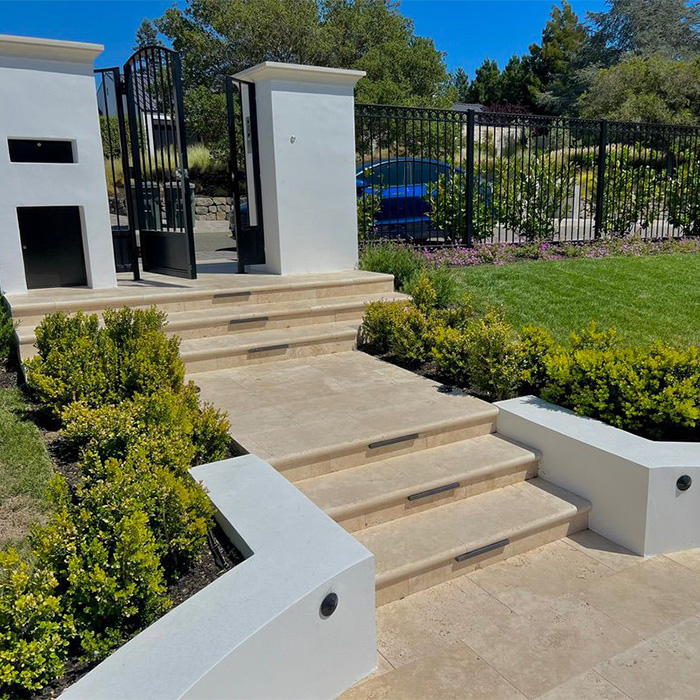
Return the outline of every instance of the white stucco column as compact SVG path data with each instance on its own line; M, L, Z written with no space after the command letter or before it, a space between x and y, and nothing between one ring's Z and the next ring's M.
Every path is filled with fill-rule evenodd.
M87 286L100 288L117 286L93 66L94 60L104 50L102 45L0 35L0 288L5 294L27 291L27 278L18 218L18 207L78 207ZM39 162L42 156L11 156L11 142L19 141L33 142L45 152L48 142L61 141L73 152L72 162Z
M350 270L356 267L358 254L356 200L354 108L354 86L365 72L270 62L265 62L241 72L233 77L256 84L261 190L266 260L263 270L275 274L293 274Z

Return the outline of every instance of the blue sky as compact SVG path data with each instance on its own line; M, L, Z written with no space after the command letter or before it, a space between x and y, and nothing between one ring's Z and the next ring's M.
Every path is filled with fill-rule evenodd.
M532 41L538 41L552 5L552 0L401 0L402 12L414 19L417 34L434 38L438 48L447 53L448 68L452 70L461 65L471 74L487 55L502 66L514 52L523 53ZM155 18L173 4L173 0L0 0L0 33L29 35L72 40L90 41L105 44L105 52L98 60L98 66L121 65L130 54L136 29L144 17ZM586 10L598 10L604 7L604 0L573 0L573 8L582 16Z

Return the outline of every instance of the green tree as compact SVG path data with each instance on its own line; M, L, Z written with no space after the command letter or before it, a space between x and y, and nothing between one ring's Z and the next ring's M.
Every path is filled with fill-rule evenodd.
M461 102L467 102L470 96L469 87L470 83L467 72L462 68L460 66L452 76L452 84L456 91L457 95L457 99Z
M575 70L581 67L582 52L588 41L588 31L566 0L562 0L561 6L553 6L550 18L543 29L541 44L531 44L529 54L524 61L530 70L529 85L529 95L534 104L547 113L559 114L565 111L579 93L577 89L578 83L575 79ZM571 96L572 88L575 94Z
M608 8L603 12L589 12L588 16L594 28L593 35L596 40L598 59L610 65L622 59L627 54L637 54L648 56L658 54L669 58L688 59L700 53L700 3L695 0L624 0L607 0Z
M520 57L514 54L509 60L500 76L500 100L507 105L517 105L531 110L535 108L535 104L532 99L533 85L534 78L528 57Z
M476 71L474 80L471 82L468 94L468 102L490 105L501 102L502 93L501 88L501 73L496 61L486 58L481 65Z
M580 115L587 118L607 118L625 121L640 121L674 123L700 123L700 58L687 61L677 61L659 56L647 57L633 56L617 65L597 71L591 85L578 101Z
M175 50L181 52L186 89L203 85L220 90L225 76L266 60L367 70L367 77L358 82L358 99L407 104L447 104L453 96L442 53L437 51L432 40L415 36L413 22L399 13L398 3L390 0L207 0L189 0L184 8L170 8L156 23L161 32L171 40Z
M162 42L158 36L158 30L155 25L155 24L146 18L144 18L139 26L137 30L133 47L133 51L136 51L147 46L162 46Z

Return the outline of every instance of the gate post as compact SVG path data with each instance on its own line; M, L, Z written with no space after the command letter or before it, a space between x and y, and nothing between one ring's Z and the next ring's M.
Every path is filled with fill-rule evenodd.
M277 274L301 274L353 270L358 260L354 105L354 86L365 72L271 62L264 62L237 74L234 78L255 84L259 149L260 191L264 223L265 266L250 269Z

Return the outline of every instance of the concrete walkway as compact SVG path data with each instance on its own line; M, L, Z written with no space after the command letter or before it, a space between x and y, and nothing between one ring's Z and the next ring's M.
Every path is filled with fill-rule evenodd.
M700 549L643 560L588 530L389 604L377 609L379 669L373 676L343 694L343 700L421 700L425 698L546 698L550 700L600 699L671 700L700 697Z

